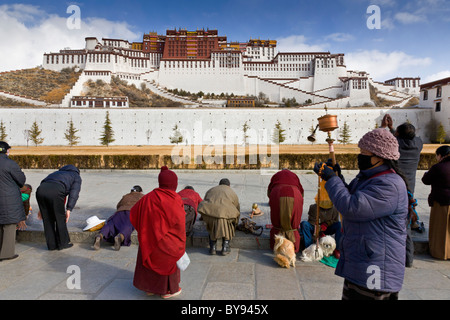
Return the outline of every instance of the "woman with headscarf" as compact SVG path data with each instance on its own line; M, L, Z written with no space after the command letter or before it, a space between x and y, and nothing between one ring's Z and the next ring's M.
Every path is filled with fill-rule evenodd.
M360 150L358 157L358 164L360 171L354 180L348 185L329 167L321 163L316 163L314 171L326 181L325 187L331 200L342 216L343 234L341 239L340 258L335 273L345 279L342 299L357 299L396 300L403 284L405 268L406 246L406 233L408 209L408 197L405 179L397 172L396 161L400 157L397 139L389 132L382 128L378 128L365 134L358 143Z
M428 203L431 208L429 224L429 245L430 253L434 258L446 260L450 258L450 146L444 145L436 149L436 158L438 163L432 166L423 176L422 181L425 185L431 185L431 192L428 198Z
M294 243L295 252L298 252L300 248L300 239L299 230L303 208L303 200L304 190L297 175L288 169L284 169L272 176L267 192L269 199L270 212L272 225L270 232L270 248L273 249L275 240L275 235L281 234Z
M116 206L116 212L109 218L96 236L93 246L95 250L99 250L102 238L106 241L114 244L114 249L118 251L122 245L127 246L131 246L131 235L134 229L130 221L130 210L144 195L140 186L136 184L131 190L131 191L123 196Z
M150 295L157 294L164 298L170 298L181 293L180 283L180 271L177 266L177 262L185 252L186 237L185 230L185 213L182 199L176 192L178 181L177 175L165 166L163 166L158 177L159 186L143 197L130 209L130 220L138 234L139 247L133 282L134 286Z

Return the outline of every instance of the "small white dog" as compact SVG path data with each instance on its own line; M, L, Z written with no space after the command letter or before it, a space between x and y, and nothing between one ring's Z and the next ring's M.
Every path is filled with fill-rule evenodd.
M304 249L302 253L301 260L306 262L315 261L320 261L324 256L327 257L332 255L336 247L336 243L334 238L330 236L326 236L319 239L319 246L316 252L316 244L311 244L308 248Z

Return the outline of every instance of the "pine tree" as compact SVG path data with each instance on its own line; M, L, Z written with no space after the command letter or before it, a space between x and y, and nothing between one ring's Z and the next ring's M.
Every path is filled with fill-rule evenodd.
M109 144L115 141L114 137L114 133L112 129L111 122L109 116L109 111L107 111L106 114L105 122L103 128L104 131L100 139L102 145L109 146Z
M274 133L272 137L272 141L276 144L280 144L285 141L285 133L284 135L285 130L283 128L282 130L281 124L279 120L278 119L276 125L275 123L275 128Z
M31 128L29 132L30 136L30 140L34 143L36 147L40 144L42 144L44 140L45 139L40 137L40 136L42 132L39 127L37 121L34 121Z
M441 122L437 130L437 134L436 139L439 144L443 144L445 142L446 136L446 132Z
M177 124L175 124L175 126L173 128L173 136L172 136L169 138L171 143L176 143L178 146L178 144L183 142L184 139L179 129Z
M343 128L339 135L340 139L338 139L338 143L339 142L343 144L347 144L349 143L351 139L350 140L351 135L350 134L351 132L349 127L347 123L345 120Z
M8 135L6 133L6 129L4 125L3 120L1 120L0 123L0 141L5 141Z
M76 129L75 128L72 119L71 119L69 123L69 126L64 135L65 135L65 139L69 142L69 146L73 146L78 144L78 140L81 138L75 135L80 130Z

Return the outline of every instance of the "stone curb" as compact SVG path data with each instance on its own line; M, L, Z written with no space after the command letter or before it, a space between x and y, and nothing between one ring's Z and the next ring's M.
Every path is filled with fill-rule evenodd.
M269 237L267 230L260 236L256 236L237 231L235 236L231 242L231 247L241 249L270 250ZM193 236L187 237L186 243L186 247L194 247L205 248L209 247L208 234L206 230L195 230ZM16 241L20 242L45 242L44 232L39 230L32 230L30 231L17 231ZM70 238L73 243L93 243L97 232L69 231ZM428 253L429 245L427 240L413 238L415 251L415 254L424 254ZM134 231L131 236L132 244L138 245L137 233ZM217 244L220 249L221 244L220 239Z

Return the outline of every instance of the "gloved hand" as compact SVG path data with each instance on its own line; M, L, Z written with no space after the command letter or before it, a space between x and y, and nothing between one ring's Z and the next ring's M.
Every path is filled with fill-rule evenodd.
M325 223L321 223L320 226L321 231L324 232L327 230L328 226L328 224L324 222Z
M334 172L337 173L338 177L342 179L341 180L345 182L345 180L342 174L341 173L341 168L339 164L339 163L336 162L336 163L333 167L332 163L332 159L328 159L326 163L327 166L332 167Z
M335 174L333 170L329 167L326 164L324 167L322 162L319 163L316 163L313 170L319 175L320 173L320 176L323 180L328 181L331 177L335 176ZM323 168L321 172L320 171L321 167L322 168L323 165Z

